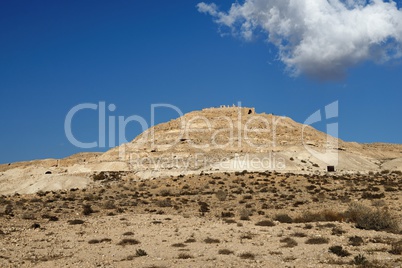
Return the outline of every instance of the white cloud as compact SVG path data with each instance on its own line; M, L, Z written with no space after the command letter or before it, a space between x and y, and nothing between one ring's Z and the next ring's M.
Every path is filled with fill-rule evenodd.
M213 3L211 4L207 4L203 2L202 2L198 4L197 5L198 11L202 13L207 13L211 15L212 16L217 16L218 14L217 10L217 6Z
M383 63L398 58L402 56L402 12L393 1L373 0L246 0L241 4L236 1L226 13L219 10L216 4L198 3L198 11L213 16L216 23L231 30L232 34L250 40L258 33L265 33L268 41L274 44L279 49L279 58L286 66L288 71L293 75L305 74L318 79L336 79L344 76L347 69L353 66L366 61L373 61L377 63Z

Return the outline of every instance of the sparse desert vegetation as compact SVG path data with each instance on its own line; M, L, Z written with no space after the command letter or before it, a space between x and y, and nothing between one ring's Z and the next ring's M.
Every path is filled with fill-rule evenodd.
M29 195L0 196L1 216L1 240L3 247L9 249L0 253L0 263L2 267L12 266L19 267L38 265L66 264L72 261L83 264L88 256L116 266L160 267L169 267L174 261L177 267L185 267L188 262L196 263L196 267L203 267L213 259L217 267L244 266L253 261L257 267L268 267L275 264L280 268L282 263L304 268L305 256L317 266L395 267L401 260L402 248L400 191L402 187L400 174L392 172L384 173L337 175L302 175L287 173L242 171L237 173L208 173L173 176L144 181L137 181L130 178L130 174L104 173L95 173L93 185L88 188L41 192Z

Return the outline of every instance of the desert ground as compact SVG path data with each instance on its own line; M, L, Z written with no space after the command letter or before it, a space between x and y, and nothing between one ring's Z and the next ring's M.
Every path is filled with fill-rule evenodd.
M401 200L401 172L387 171L365 175L302 175L287 173L242 171L233 173L203 173L138 181L128 172L102 172L94 174L86 188L51 191L41 191L34 194L5 196L1 198L2 213L1 217L0 267L340 267L402 267Z

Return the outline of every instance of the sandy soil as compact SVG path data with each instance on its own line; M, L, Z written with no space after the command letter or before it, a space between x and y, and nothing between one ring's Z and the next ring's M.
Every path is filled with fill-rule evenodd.
M388 173L367 175L329 176L302 175L256 172L200 174L141 181L136 181L132 174L115 172L98 175L85 189L58 190L26 195L16 195L1 198L0 267L353 267L361 255L366 261L358 267L402 267L402 246L397 250L402 237L400 231L387 223L386 218L397 224L401 222L401 173ZM382 212L381 224L357 228L358 224L347 212L355 204L364 205L363 210ZM329 249L335 246L341 246L348 256L338 256ZM312 244L307 243L313 238L321 238ZM372 230L376 225L378 230Z

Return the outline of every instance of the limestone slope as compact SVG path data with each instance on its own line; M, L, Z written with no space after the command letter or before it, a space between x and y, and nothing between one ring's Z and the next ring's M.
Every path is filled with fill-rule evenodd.
M0 194L31 193L41 190L53 190L86 187L91 181L92 174L102 171L123 171L139 179L220 171L233 172L246 170L251 171L271 171L301 173L324 173L329 165L335 166L337 172L365 172L387 170L402 170L402 145L377 143L373 144L361 144L353 142L345 142L313 128L296 122L290 118L271 114L256 113L254 108L236 107L219 107L190 112L179 118L151 127L130 142L112 149L104 153L81 153L62 159L49 159L0 165Z
M199 111L190 112L182 117L150 128L128 144L124 144L107 152L100 157L100 161L107 162L123 162L128 164L128 168L144 178L169 174L173 175L204 171L238 171L247 170L254 171L269 170L299 172L325 172L327 165L334 165L338 171L351 172L360 171L364 172L380 170L389 167L393 169L401 169L402 145L380 144L360 144L352 142L346 142L330 136L311 127L298 123L287 117L278 116L271 114L256 114L254 108L222 107L220 108L210 108Z

